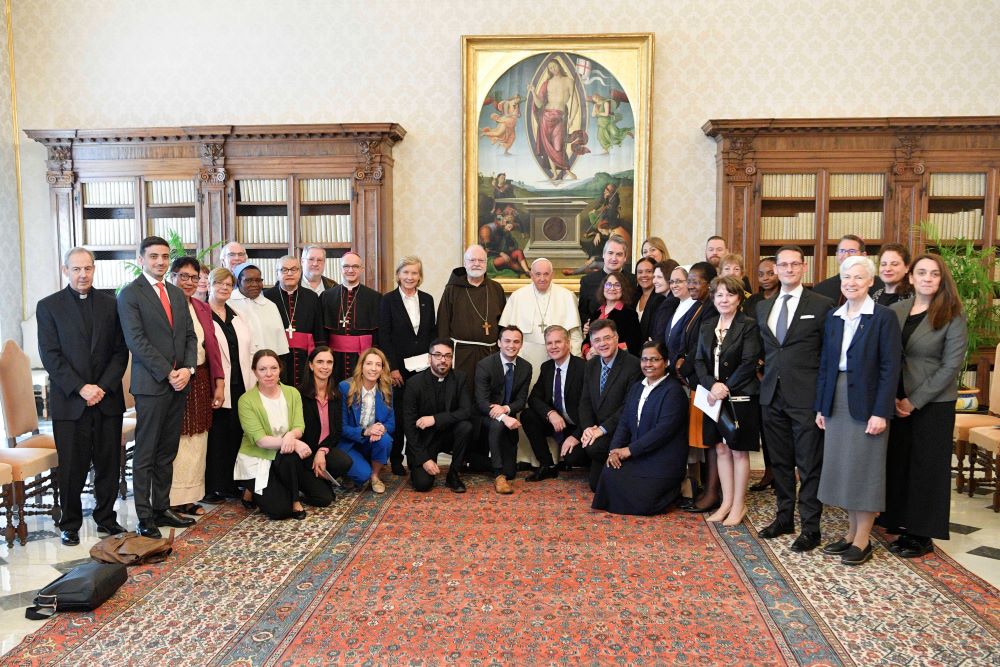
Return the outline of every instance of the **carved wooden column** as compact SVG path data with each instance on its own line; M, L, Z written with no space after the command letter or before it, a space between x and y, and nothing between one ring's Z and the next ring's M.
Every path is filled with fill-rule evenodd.
M724 137L719 149L719 159L721 170L720 187L724 190L718 194L717 206L721 207L721 225L720 234L725 240L730 251L746 258L748 263L746 273L753 280L757 273L750 268L756 264L750 260L756 257L757 249L754 242L755 234L750 233L749 227L754 219L754 204L753 187L755 175L757 170L753 160L753 135L748 135Z
M225 243L228 239L223 239L224 222L226 211L225 193L226 177L224 145L220 138L218 141L203 142L200 147L200 159L198 195L198 223L200 230L199 238L206 239L205 248L219 242ZM212 259L218 259L218 250L213 255Z
M899 242L915 250L923 247L922 233L918 226L921 214L921 183L925 168L920 156L920 136L913 134L904 134L897 137L898 141L890 181L891 195L889 199L891 203L885 219L885 236L887 240Z
M57 231L58 251L60 262L67 249L83 243L83 231L79 220L76 220L75 211L79 202L74 199L74 187L77 176L73 170L72 147L70 141L47 145L47 181L50 187L50 205Z
M385 261L381 260L380 247L392 248L392 222L388 212L392 207L383 200L385 196L384 186L387 176L383 163L382 145L380 139L364 139L358 142L358 156L364 162L355 169L353 194L354 204L352 208L355 219L354 229L358 232L352 240L352 248L361 256L365 269L363 280L367 285L377 289L381 286L390 286L394 284L391 252L385 254Z

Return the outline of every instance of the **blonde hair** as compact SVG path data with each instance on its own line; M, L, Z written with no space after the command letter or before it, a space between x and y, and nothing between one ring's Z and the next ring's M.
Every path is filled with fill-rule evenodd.
M720 268L727 265L735 265L740 268L741 272L745 272L745 267L744 260L742 256L734 253L730 253L722 257L720 261Z
M398 282L399 273L405 266L415 265L418 267L419 275L419 279L417 284L418 288L423 283L423 267L422 260L418 257L414 255L408 255L401 258L397 263L395 270L395 274Z
M228 279L232 281L234 287L235 287L236 281L234 274L228 269L224 267L218 267L210 271L209 276L209 286L213 285L223 281L223 280Z
M371 347L360 353L352 376L348 381L347 403L348 407L359 402L363 385L363 366L368 356L375 355L381 360L383 367L379 378L375 385L381 393L386 406L392 406L392 387L389 363L384 353L377 348Z
M659 250L662 255L661 261L670 259L670 255L666 245L663 239L659 237L649 237L640 245L640 251L647 244Z

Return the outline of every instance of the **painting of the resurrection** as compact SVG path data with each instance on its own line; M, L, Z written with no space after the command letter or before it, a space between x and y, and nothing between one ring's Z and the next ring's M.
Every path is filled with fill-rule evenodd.
M632 245L636 121L628 95L613 72L599 62L571 52L556 51L531 55L509 68L487 90L478 116L478 237L488 254L488 276L496 278L526 278L530 263L541 256L552 260L557 276L577 276L600 267L604 243L611 234L621 234Z

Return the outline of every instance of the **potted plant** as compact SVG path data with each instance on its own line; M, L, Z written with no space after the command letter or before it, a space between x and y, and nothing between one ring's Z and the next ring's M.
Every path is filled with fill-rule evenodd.
M1000 340L1000 304L996 301L1000 293L1000 280L995 280L992 275L996 260L994 248L977 248L973 240L961 238L953 240L941 240L938 229L926 222L921 225L929 249L939 254L952 273L967 318L968 330L968 339L959 390L958 410L969 411L978 409L977 389L963 386L961 379L968 370L977 351L984 347L994 347Z
M168 234L167 239L170 250L170 258L171 262L176 259L188 255L187 250L184 246L183 240L179 233L171 229ZM210 256L211 252L222 244L218 242L206 248L195 251L195 257L199 263L204 263L205 258ZM129 261L124 264L132 273L134 279L143 273L140 265L133 261ZM117 288L116 293L120 291L125 285L122 285Z

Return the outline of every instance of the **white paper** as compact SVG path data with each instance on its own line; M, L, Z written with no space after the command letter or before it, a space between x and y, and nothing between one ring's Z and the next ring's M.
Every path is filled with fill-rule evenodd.
M718 423L722 401L716 400L714 406L709 404L710 393L703 386L698 385L695 392L694 406L700 410L714 421Z
M325 479L332 484L333 487L337 488L342 485L325 469L321 471L321 477Z
M404 366L407 371L412 372L419 372L429 368L428 354L424 353L425 354L415 355L404 359Z

